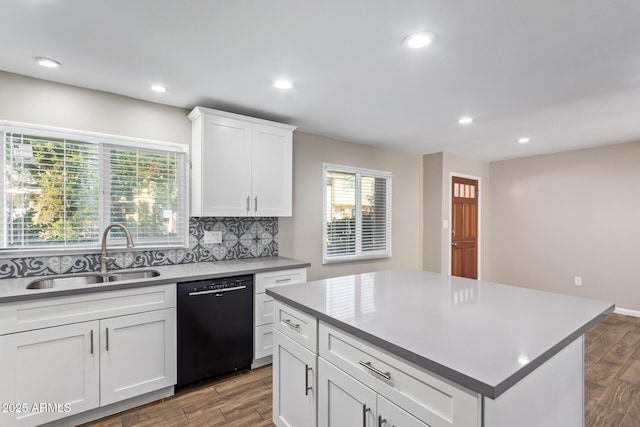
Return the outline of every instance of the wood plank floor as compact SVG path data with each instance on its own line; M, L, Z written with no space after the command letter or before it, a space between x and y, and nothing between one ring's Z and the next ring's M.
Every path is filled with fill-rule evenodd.
M84 427L246 427L263 427L272 426L271 389L271 365L256 370L239 372L179 391L175 396L84 425ZM612 314L586 334L585 347L586 372L585 387L586 427L640 427L640 318Z

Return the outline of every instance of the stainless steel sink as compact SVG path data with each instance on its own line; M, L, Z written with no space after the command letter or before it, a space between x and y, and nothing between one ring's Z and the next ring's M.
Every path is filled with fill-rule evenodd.
M73 274L73 275L53 277L36 280L28 284L26 288L29 289L47 289L59 286L79 286L106 282L106 278L104 276L97 274Z
M102 274L98 273L78 274L72 274L60 276L55 276L43 278L30 282L25 289L49 289L59 286L72 287L76 286L78 287L87 285L126 280L130 280L150 278L160 276L159 272L155 270L143 269L138 270L134 270Z
M124 280L128 280L149 278L156 277L160 275L159 271L153 270L136 270L138 271L117 272L108 274L107 278L109 282Z

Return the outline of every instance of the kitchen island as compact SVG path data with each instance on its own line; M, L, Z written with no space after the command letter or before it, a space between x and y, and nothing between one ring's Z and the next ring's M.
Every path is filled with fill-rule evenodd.
M582 426L584 422L584 368L583 333L613 311L614 304L534 290L419 271L397 270L348 276L266 290L277 302L274 314L274 422L279 426L338 426L342 425L387 426Z

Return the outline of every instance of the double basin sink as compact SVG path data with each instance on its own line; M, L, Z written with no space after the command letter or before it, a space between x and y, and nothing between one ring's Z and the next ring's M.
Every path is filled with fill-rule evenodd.
M155 270L139 269L141 270L103 273L84 273L72 274L61 276L54 276L40 279L30 282L25 289L48 289L60 286L70 287L112 282L126 280L143 279L156 277L161 274Z

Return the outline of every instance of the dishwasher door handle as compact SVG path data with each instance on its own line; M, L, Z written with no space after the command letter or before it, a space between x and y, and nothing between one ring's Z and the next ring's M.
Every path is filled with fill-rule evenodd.
M187 295L192 296L204 295L213 294L217 294L221 293L245 289L247 288L246 284L241 286L237 286L235 287L216 290L211 290L201 291L191 292Z

